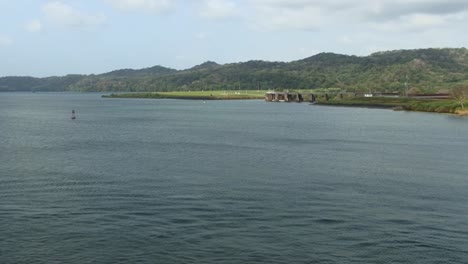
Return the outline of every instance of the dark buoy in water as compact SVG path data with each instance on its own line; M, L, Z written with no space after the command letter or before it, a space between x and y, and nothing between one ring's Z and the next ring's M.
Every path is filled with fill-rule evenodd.
M74 120L76 119L75 110L72 110L72 112L71 119Z

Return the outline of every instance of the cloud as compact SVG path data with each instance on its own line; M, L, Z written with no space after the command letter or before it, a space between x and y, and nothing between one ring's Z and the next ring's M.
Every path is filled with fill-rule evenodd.
M401 16L396 19L371 23L372 27L381 31L389 31L400 32L417 31L419 32L428 30L432 30L452 25L453 24L459 23L464 20L464 16L462 14L444 15L422 14L417 13L415 14Z
M40 20L35 19L30 21L25 25L25 29L30 32L36 33L41 31L43 26Z
M405 32L419 32L430 31L439 28L448 27L455 24L466 22L468 10L468 1L464 0L381 0L367 7L367 10L362 10L361 16L370 24L372 28L382 31Z
M12 45L13 43L13 39L10 37L9 36L0 34L0 47L7 47Z
M124 11L141 11L158 13L162 13L172 9L174 5L174 1L168 0L106 0L104 1L110 4L115 8Z
M416 14L433 15L446 15L453 14L468 10L468 1L464 0L391 0L381 0L383 1L372 2L374 3L368 6L367 15L370 20L394 20L397 18L404 16L408 16Z
M83 13L77 10L70 6L59 1L55 1L53 2L49 2L42 6L42 10L48 20L60 26L68 28L83 29L93 29L104 24L107 18L102 14L96 14L92 15Z
M223 18L230 17L234 15L236 10L236 6L235 2L227 0L203 0L199 11L199 15L206 18Z
M283 9L303 9L309 7L314 7L323 9L336 10L346 9L356 6L355 1L360 1L356 0L352 2L345 0L330 0L326 1L320 0L250 0L251 4L258 7L271 7Z
M315 30L320 26L323 19L325 5L316 4L316 1L298 0L282 1L284 0L251 0L250 2L255 12L251 21L252 26L257 29L270 31L279 30L288 30L292 29L301 30Z
M353 1L343 0L329 0L325 1L317 0L249 0L248 3L254 12L250 16L252 17L251 22L254 28L262 28L268 30L312 30L334 25L344 27L351 25L365 26L371 24L374 29L381 29L396 28L396 25L404 25L404 23L410 23L411 27L416 27L420 29L444 25L448 17L454 16L468 10L468 0L462 0L357 0Z

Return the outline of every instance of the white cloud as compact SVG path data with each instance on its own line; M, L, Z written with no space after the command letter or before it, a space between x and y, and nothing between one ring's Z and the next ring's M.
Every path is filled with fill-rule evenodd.
M25 25L25 29L30 32L36 33L41 31L43 26L40 20L35 19L30 21Z
M371 3L368 7L367 14L369 19L378 20L392 20L399 17L417 14L436 15L445 15L458 13L468 9L468 1L464 0L379 0Z
M235 14L236 6L235 2L227 0L203 0L202 5L199 11L200 16L207 18L223 18L232 16Z
M13 43L13 39L10 37L9 36L0 34L0 47L7 47L12 45Z
M102 14L96 14L92 15L83 13L75 9L71 6L58 1L53 2L49 2L42 6L42 10L48 20L61 26L69 28L84 29L93 29L105 23L106 17Z
M429 27L436 26L440 26L446 24L446 18L442 16L425 14L413 14L409 16L408 15L407 19L410 24L417 27L424 27L431 26Z
M250 9L254 10L254 13L250 14L251 20L251 24L256 28L262 28L268 30L311 30L329 26L340 27L345 27L351 25L356 25L360 27L372 24L374 29L378 29L387 30L391 28L397 29L397 25L421 29L426 29L435 26L441 26L446 24L447 16L454 16L468 10L468 0L356 0L352 1L346 0L249 0ZM408 22L411 26L404 26Z
M174 1L168 0L104 0L113 6L113 7L123 11L147 11L157 13L162 13L172 9L174 5Z
M320 6L310 1L302 0L293 0L289 1L275 0L251 0L255 13L252 17L251 23L254 28L262 30L287 30L291 29L302 30L312 30L316 29L320 26L323 19L323 7Z
M456 20L460 20L459 15L444 15L422 14L412 14L399 17L396 19L388 21L375 22L371 23L372 27L378 30L385 31L403 32L412 31L419 31L432 30L449 25Z
M255 6L265 7L266 6L277 8L296 9L302 9L308 7L314 7L324 9L329 9L338 10L342 9L351 8L356 5L356 3L360 1L358 0L351 2L347 0L329 0L325 1L321 0L250 0L250 3Z

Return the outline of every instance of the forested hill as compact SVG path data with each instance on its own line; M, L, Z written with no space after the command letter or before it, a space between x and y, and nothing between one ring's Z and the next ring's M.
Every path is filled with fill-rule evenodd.
M449 89L463 83L468 85L468 52L467 48L446 49L431 49L403 50L380 52L363 57L343 55L331 53L321 53L308 58L287 63L283 62L252 61L222 65L209 61L186 70L176 70L158 66L136 70L130 69L123 69L97 75L68 75L60 77L35 78L31 77L0 77L0 91L94 91L98 92L119 91L153 91L198 90L271 89L310 89L335 87L350 91L370 91L393 92L403 91L405 81L413 91L435 92Z

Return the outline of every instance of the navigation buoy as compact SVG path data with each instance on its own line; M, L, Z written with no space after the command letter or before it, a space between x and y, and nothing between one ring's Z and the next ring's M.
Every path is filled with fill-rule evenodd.
M72 120L76 119L75 110L72 110L71 120L72 118Z

